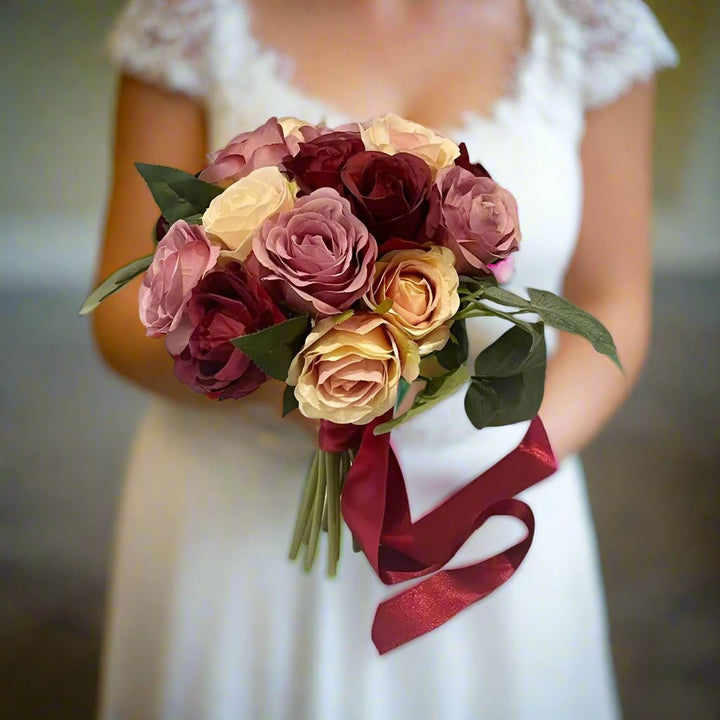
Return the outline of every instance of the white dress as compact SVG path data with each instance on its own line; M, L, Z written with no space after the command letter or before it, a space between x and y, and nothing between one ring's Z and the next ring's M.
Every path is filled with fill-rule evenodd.
M120 517L106 637L100 715L106 720L443 720L538 720L611 719L619 716L608 643L601 577L581 466L576 458L566 460L557 474L522 495L536 513L536 542L511 581L437 630L380 658L370 640L370 628L376 604L399 590L381 585L363 556L352 553L346 537L339 577L328 581L321 562L309 576L285 559L301 483L311 455L312 440L274 409L243 403L208 404L207 410L191 410L154 398L141 424L131 456ZM444 128L517 197L524 239L513 283L559 291L575 243L581 215L582 178L579 151L585 110L611 103L638 80L675 61L675 52L647 7L638 0L528 0L533 32L511 93L497 102L488 117L468 112L459 128ZM133 0L123 14L111 38L111 55L123 70L202 99L207 107L213 148L275 114L339 124L350 119L292 87L283 59L251 37L247 7L237 0ZM475 431L465 419L460 393L392 435L405 473L413 516L421 515L517 445L525 427ZM461 551L458 562L476 559L516 542L520 531L510 520L491 520ZM503 329L475 319L468 329L476 352Z

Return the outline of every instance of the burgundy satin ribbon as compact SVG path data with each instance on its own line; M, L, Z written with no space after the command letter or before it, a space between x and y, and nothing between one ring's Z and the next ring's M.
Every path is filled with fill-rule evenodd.
M521 444L511 453L415 523L411 519L403 475L387 434L375 436L372 428L390 418L389 414L356 431L324 422L320 443L323 450L334 451L360 446L344 485L341 502L343 516L377 575L385 584L395 584L435 573L431 577L381 603L376 611L371 637L381 655L438 627L467 607L485 597L511 577L530 549L534 532L534 518L530 508L514 496L553 473L557 465L540 419L534 419ZM495 556L468 566L447 570L442 569L475 531L493 516L513 516L525 524L528 534L520 542Z

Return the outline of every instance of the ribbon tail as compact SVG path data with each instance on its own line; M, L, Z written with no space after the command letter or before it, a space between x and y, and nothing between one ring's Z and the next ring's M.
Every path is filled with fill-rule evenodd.
M465 609L487 596L510 579L525 558L532 543L535 527L534 516L529 506L520 500L509 498L498 501L484 511L477 519L476 529L480 528L491 516L510 516L521 520L527 528L527 534L524 539L501 553L474 564L449 570L442 570L423 581L381 603L377 608L372 629L372 640L380 655L384 654L439 627Z

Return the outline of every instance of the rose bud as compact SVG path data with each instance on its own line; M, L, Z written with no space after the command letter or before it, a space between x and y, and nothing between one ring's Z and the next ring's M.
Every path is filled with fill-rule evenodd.
M442 348L449 338L449 323L459 308L459 298L458 291L459 279L454 267L454 257L452 252L446 248L434 246L428 250L421 249L403 250L388 253L376 262L374 280L370 290L364 299L369 308L373 310L388 300L392 301L390 308L383 314L384 318L406 334L418 345L421 357Z
M178 328L167 336L167 347L175 359L175 373L179 380L196 392L221 400L241 398L252 393L268 378L250 359L230 342L234 338L252 333L283 321L284 317L257 280L246 272L239 263L229 262L222 268L208 273L195 288Z
M288 384L294 386L300 412L308 418L329 420L336 423L366 424L391 409L396 401L400 377L411 383L417 378L419 370L419 355L417 346L402 332L377 314L357 313L340 324L333 317L320 320L306 339L303 349L292 362L288 377Z
M145 274L139 292L139 311L141 323L147 328L147 336L157 337L176 329L193 289L204 275L216 264L221 247L209 241L201 225L190 225L182 219L172 225L157 245L152 263Z
M347 309L367 292L371 282L377 253L377 244L364 225L352 213L349 201L330 188L321 188L298 200L294 208L267 220L253 239L252 265L257 271L263 283L273 294L278 293L293 309L323 316L335 314Z
M461 274L472 275L490 273L489 264L507 257L518 249L521 239L516 201L512 194L487 177L476 177L469 171L455 165L440 171L432 193L427 221L427 234L436 243L450 248L455 254L457 271Z
M388 114L370 122L360 131L366 150L375 150L392 155L401 152L410 153L422 159L430 166L433 177L439 169L452 165L460 150L453 141L426 127L393 114Z
M257 129L237 135L222 149L212 154L209 163L198 176L202 180L226 187L260 167L277 166L290 151L285 139L283 128L274 116Z
M430 168L422 159L404 152L390 156L382 152L366 151L357 154L350 158L341 172L342 181L358 215L365 223L379 244L393 236L414 241L425 221L428 209L428 201L432 184Z
M340 173L348 159L359 152L365 151L362 140L358 132L331 132L319 136L312 140L300 144L298 152L292 157L286 157L283 161L283 165L298 185L302 194L308 194L321 187L331 187L341 194L344 190Z

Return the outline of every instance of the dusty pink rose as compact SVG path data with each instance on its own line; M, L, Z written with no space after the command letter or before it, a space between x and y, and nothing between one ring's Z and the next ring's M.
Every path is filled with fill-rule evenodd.
M504 259L519 248L521 239L516 201L512 195L489 177L476 176L470 171L458 166L454 166L439 171L431 196L427 224L428 235L437 243L448 247L455 253L457 270L461 274L487 274L491 263Z
M210 162L199 175L201 180L226 186L247 175L257 168L278 165L290 151L281 126L274 116L255 130L237 135L222 149L211 155Z
M157 246L152 263L145 275L139 293L139 309L141 321L147 329L147 335L157 337L168 333L177 327L183 310L189 301L193 289L201 279L216 263L220 250L220 246L209 241L201 225L190 225L182 219L172 225Z
M332 188L321 188L298 200L294 208L269 218L254 236L252 247L254 259L251 265L255 267L263 283L271 292L280 294L291 308L321 316L332 315L346 310L369 290L377 254L377 244L363 223L352 214L350 203Z

